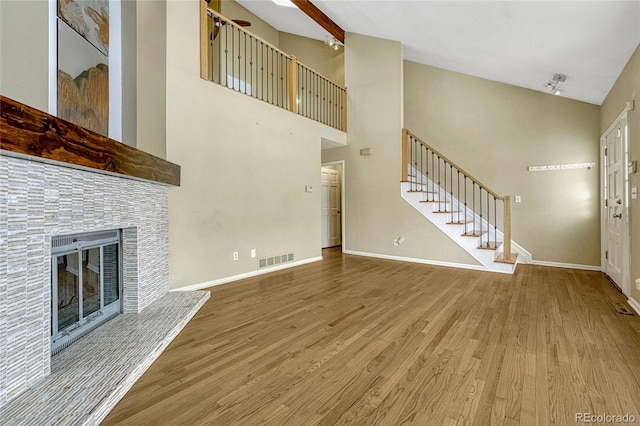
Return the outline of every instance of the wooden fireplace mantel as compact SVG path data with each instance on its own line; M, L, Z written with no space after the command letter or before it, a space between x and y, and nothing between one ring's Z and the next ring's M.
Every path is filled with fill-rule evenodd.
M66 163L72 166L82 167L175 186L180 186L180 166L167 161L38 110L6 97L0 95L0 150L10 153L36 157L47 160Z

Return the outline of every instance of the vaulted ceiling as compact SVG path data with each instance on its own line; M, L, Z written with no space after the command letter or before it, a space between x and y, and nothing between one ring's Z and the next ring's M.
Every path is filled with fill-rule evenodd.
M403 42L404 59L539 91L547 91L543 85L556 73L568 75L562 96L598 105L601 104L628 60L640 42L640 0L620 1L609 0L593 1L428 1L313 0L314 4L347 32L356 33ZM236 0L242 5L279 30L324 41L330 35L298 9L278 6L269 0Z

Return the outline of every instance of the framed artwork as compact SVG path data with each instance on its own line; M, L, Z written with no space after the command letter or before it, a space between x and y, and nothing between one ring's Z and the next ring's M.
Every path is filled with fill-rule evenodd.
M58 117L99 133L108 137L109 121L109 69L108 65L109 37L109 25L108 0L58 0L58 40L57 105Z

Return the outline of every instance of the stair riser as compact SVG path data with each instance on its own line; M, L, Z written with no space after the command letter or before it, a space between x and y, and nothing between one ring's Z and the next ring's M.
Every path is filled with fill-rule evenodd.
M465 229L464 225L457 225L447 224L451 219L451 213L434 213L434 207L437 211L437 203L424 203L420 203L426 194L418 192L407 192L411 187L412 184L406 182L401 184L401 197L430 221L487 269L491 271L506 273L512 273L515 269L515 265L503 264L494 262L497 255L502 252L502 244L500 244L497 250L478 249L481 240L480 237L464 237L461 235ZM486 221L479 219L471 210L467 208L467 220L475 220L475 229L488 229L493 241L494 231L494 227L489 225ZM451 199L450 194L446 194L436 186L437 195L447 200L452 208L460 206L460 218L464 221L464 205L455 199ZM467 225L467 231L473 230L473 222ZM502 238L502 233L498 231L496 234L499 242ZM487 233L482 236L482 242L487 242ZM454 216L455 221L458 216L457 212ZM430 182L428 187L432 188Z

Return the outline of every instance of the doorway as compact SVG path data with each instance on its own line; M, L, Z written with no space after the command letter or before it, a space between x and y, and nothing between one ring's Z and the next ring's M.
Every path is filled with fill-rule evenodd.
M601 138L601 160L602 168L601 172L602 204L601 224L602 258L602 269L605 274L625 296L630 296L629 271L629 202L628 198L629 186L627 165L628 161L628 115L626 109L608 129Z
M342 196L343 166L342 162L336 163L323 164L321 168L321 212L322 248L334 247L342 245L343 241L342 236L343 225L342 216Z

